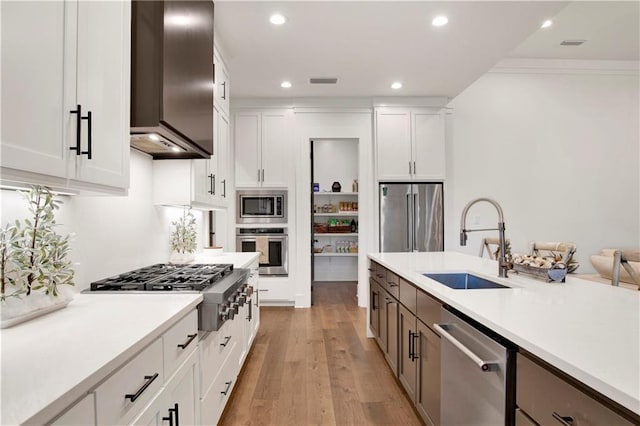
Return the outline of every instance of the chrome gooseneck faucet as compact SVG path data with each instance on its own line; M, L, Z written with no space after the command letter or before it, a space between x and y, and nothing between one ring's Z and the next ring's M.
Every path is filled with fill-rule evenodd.
M482 231L499 230L500 253L498 261L498 271L499 277L508 277L507 272L510 266L506 259L505 225L504 222L503 212L499 204L494 200L487 198L478 198L470 201L464 208L461 216L460 239L460 246L466 246L468 232ZM498 228L476 229L466 229L466 217L471 206L482 201L488 202L493 205L496 209L498 213Z

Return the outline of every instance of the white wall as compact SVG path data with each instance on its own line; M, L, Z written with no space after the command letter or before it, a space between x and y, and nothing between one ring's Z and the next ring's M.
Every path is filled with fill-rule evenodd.
M569 241L577 243L578 273L594 273L588 257L606 247L637 247L640 243L640 175L638 73L609 72L600 68L595 71L573 71L548 69L500 71L485 74L450 103L453 111L447 150L447 180L445 188L445 249L478 254L482 236L495 236L496 232L471 234L467 247L459 247L460 214L465 204L473 198L484 196L496 199L504 210L507 237L511 239L513 252L524 252L530 241ZM468 227L494 226L498 219L492 207L478 205L469 212Z
M128 196L99 196L59 196L64 203L56 215L56 221L60 226L58 232L62 234L76 233L72 243L71 258L75 264L76 276L76 289L79 291L88 287L90 282L137 268L160 262L167 262L171 253L169 242L169 235L171 231L171 222L180 217L182 209L178 208L154 206L152 200L152 159L146 155L131 149L130 186ZM28 214L26 204L20 194L14 191L2 190L2 225ZM203 224L203 215L202 211L192 210L197 221L198 237L198 251L202 249L205 238Z

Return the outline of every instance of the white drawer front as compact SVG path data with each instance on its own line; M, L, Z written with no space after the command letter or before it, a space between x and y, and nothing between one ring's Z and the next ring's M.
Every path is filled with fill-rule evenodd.
M198 344L198 323L197 312L195 309L176 324L163 335L164 365L164 375L167 380L175 370L186 358Z
M237 345L241 344L242 335L238 335L236 324L236 319L230 321L226 321L220 329L216 332L212 332L199 342L200 362L200 382L201 390L200 395L204 395L208 391L217 375L220 371L220 367Z
M157 393L162 386L164 381L163 366L162 339L158 339L127 363L96 389L97 424L111 425L127 423L143 409ZM138 394L137 398L132 395Z
M201 401L201 421L203 425L216 425L232 392L235 385L236 377L233 366L237 361L230 356L225 362L220 369L220 373L209 390L209 391Z
M84 426L95 425L95 395L91 392L74 405L61 416L52 423L52 425L60 425L73 426L71 425Z

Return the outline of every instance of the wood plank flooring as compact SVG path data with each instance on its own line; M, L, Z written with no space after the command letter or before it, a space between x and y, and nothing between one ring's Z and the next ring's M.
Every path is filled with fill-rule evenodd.
M316 283L314 289L314 307L307 309L281 308L261 308L261 322L260 329L231 398L219 423L223 425L422 425L403 391L396 381L375 341L366 337L366 309L357 307L355 300L356 283Z

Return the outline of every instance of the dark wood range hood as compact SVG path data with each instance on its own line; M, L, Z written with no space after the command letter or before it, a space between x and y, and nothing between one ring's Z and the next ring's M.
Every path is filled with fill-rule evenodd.
M213 118L214 84L213 50L214 40L214 5L212 1L142 1L132 1L131 92L131 145L135 148L150 154L156 159L191 158L209 158L213 153Z

